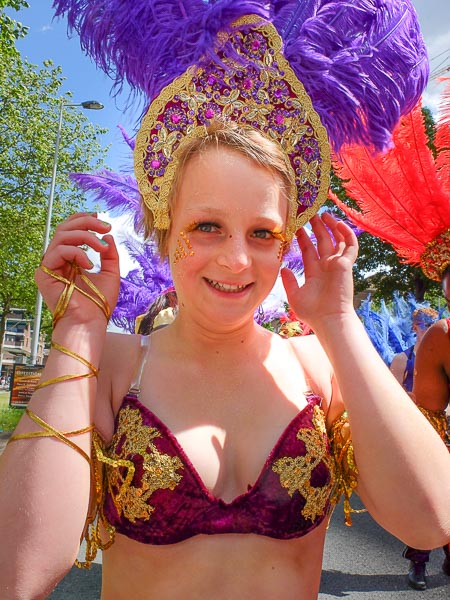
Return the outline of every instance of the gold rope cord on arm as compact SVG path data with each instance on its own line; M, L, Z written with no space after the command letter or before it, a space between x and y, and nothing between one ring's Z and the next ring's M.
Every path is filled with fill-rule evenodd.
M54 384L71 380L75 380L85 378L98 377L99 370L88 361L81 356L52 340L51 347L79 361L90 369L88 373L62 375L39 383L36 387L35 390L41 389L47 386Z
M67 445L77 452L91 465L91 460L87 453L69 439L67 438L74 436L79 435L93 431L95 425L90 425L84 428L67 432L60 432L44 421L27 407L25 412L31 420L43 428L44 430L12 435L9 440L8 444L15 441L26 439L30 439L44 437L53 437Z
M43 272L64 284L64 288L57 302L53 315L53 327L64 314L75 290L87 297L99 307L109 322L111 311L106 298L75 262L70 262L71 268L68 279L40 264L40 268ZM49 438L55 438L73 449L88 462L91 472L91 477L95 487L95 494L94 503L98 511L102 493L101 473L95 463L85 451L68 438L86 433L93 432L93 438L92 442L95 452L95 441L97 437L94 424L77 430L66 432L59 431L46 422L27 407L25 413L33 422L40 426L43 430L11 435L8 443L26 439ZM52 348L78 361L89 369L84 373L61 375L37 384L35 390L41 389L50 385L75 380L98 377L99 370L86 359L75 352L65 347L53 340L51 344ZM94 559L98 548L105 549L114 541L114 533L104 518L102 521L110 537L109 543L102 543L99 528L99 523L95 524L95 517L88 515L86 522L87 537L86 562L81 564L77 559L75 564L80 567L89 567ZM77 275L92 293L81 289L75 282Z
M90 279L86 276L75 262L71 262L71 269L68 279L62 276L41 264L40 267L43 272L57 280L65 284L64 288L59 298L53 314L53 327L64 314L75 289L96 304L102 311L108 321L111 315L111 310L105 297ZM71 357L79 361L89 369L88 373L62 375L40 383L34 388L37 390L53 384L85 378L98 377L98 369L80 355L52 340L51 347L66 355ZM75 280L77 276L92 290L92 294L82 289L76 285Z
M80 543L85 540L85 557L84 561L76 560L75 565L81 569L90 569L92 564L96 557L99 550L106 550L115 542L115 527L109 523L103 511L103 505L107 484L104 478L104 465L112 462L105 453L106 447L106 443L98 431L94 428L92 438L92 487L90 508L85 527ZM122 466L130 467L129 461L120 461ZM131 480L134 475L134 468L131 474ZM107 540L103 539L106 534ZM130 464L134 467L133 463Z
M111 310L105 297L90 279L86 276L75 262L71 262L71 271L68 279L42 265L41 263L40 267L43 272L57 280L65 284L64 289L59 298L53 314L53 326L64 314L75 289L96 304L102 310L108 322L111 315ZM92 290L93 295L76 285L75 280L77 276Z

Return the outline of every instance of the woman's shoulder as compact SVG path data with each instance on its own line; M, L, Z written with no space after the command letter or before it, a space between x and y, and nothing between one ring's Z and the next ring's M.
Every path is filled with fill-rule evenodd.
M446 342L450 345L450 339L449 324L447 319L443 318L432 324L425 334L420 345L425 347L428 345L441 344Z

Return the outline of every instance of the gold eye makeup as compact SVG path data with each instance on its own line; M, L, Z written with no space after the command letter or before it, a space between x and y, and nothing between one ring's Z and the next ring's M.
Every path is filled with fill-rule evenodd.
M198 228L199 222L195 221L190 224L190 225L186 227L186 232L189 233L193 231ZM180 235L183 235L183 232L180 232Z

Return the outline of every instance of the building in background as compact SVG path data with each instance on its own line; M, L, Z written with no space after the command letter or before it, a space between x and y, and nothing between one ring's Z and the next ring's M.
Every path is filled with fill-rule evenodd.
M4 386L8 383L12 373L14 364L28 364L30 360L31 348L32 326L33 320L28 318L25 310L13 308L9 312L6 318L5 330L3 338L3 345L1 350L0 359L1 370L0 374L1 380ZM43 364L45 355L44 350L44 336L41 334L39 339L36 364Z

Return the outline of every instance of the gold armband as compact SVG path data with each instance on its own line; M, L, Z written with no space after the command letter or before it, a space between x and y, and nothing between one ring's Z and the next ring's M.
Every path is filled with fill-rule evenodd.
M344 499L343 505L346 525L350 526L352 524L351 513L358 513L365 512L365 509L361 510L353 509L350 504L350 498L358 482L358 469L356 464L351 436L350 427L346 412L345 412L333 422L329 435L331 450L335 464L335 471L336 481L332 499L333 504L337 504L343 495Z

